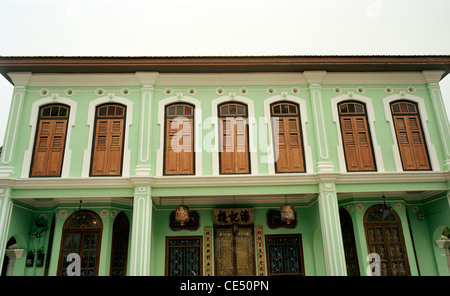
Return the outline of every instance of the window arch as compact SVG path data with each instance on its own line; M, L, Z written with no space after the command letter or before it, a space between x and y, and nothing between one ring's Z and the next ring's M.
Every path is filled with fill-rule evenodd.
M341 131L344 148L344 152L346 160L347 171L375 171L376 169L371 138L369 130L365 104L355 101L345 101L338 104L338 110L340 121Z
M123 151L124 139L124 132L126 112L126 106L116 103L108 104L110 103L97 106L95 116L95 122L92 153L91 164L91 176L120 176L122 173Z
M381 263L380 268L381 275L386 276L401 276L410 275L410 270L401 223L400 219L396 212L382 204L378 204L370 207L366 212L364 218L364 223L367 245L369 253L375 253L379 255Z
M67 128L70 110L69 106L62 104L49 104L40 107L39 112L37 128L34 146L34 150L31 165L30 177L57 177L61 176L66 138Z
M194 106L186 103L175 103L165 106L165 138L164 175L193 175L194 173Z
M111 259L110 276L126 276L127 266L128 245L129 233L129 221L125 213L121 211L114 220L113 229L112 244Z
M429 158L424 136L417 104L410 101L402 100L400 101L395 101L390 104L399 150L403 168L403 170L431 170Z
M273 134L275 165L276 173L291 172L305 172L305 168L303 142L301 132L300 114L299 107L296 103L288 102L278 102L271 104L271 113Z
M80 257L81 264L80 273L81 276L94 276L98 275L98 271L101 243L101 238L103 226L101 218L94 212L89 210L80 210L73 213L65 222L63 228L58 269L58 275L67 275L67 268L70 263L67 260L67 256L71 253L77 253Z
M250 174L250 169L248 137L248 122L247 124L248 114L247 105L236 102L226 102L218 106L219 122L219 142L220 174Z

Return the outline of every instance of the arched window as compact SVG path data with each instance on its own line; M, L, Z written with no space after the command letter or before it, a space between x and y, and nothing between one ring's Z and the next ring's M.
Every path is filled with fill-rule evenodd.
M93 140L93 148L91 162L91 176L120 176L122 173L123 148L126 107L119 104L103 104L96 108L95 132Z
M219 112L220 128L219 137L220 139L219 144L220 150L219 154L220 162L220 174L246 174L250 173L250 167L248 143L248 127L247 120L248 114L246 105L241 103L234 102L232 103L225 103L218 106Z
M125 213L121 212L122 213L118 214L114 221L113 227L112 246L111 257L111 261L110 276L125 276L127 268L128 243L129 235L129 221Z
M166 106L165 113L165 150L164 173L166 175L190 175L194 174L194 151L193 147L194 139L194 106L186 103L177 103Z
M68 119L69 117L70 107L62 104L53 104L42 106L39 111L37 129L34 147L34 152L31 165L30 177L42 177L46 176L57 177L61 176L62 165L65 145Z
M271 105L271 110L275 158L275 167L277 173L290 172L305 172L304 156L303 143L301 134L299 108L297 104L288 102L278 102Z
M388 208L385 205L379 204L371 207L366 211L364 218L364 224L367 242L368 252L377 254L380 256L381 270L380 269L381 275L388 276L401 276L410 275L410 270L409 265L400 218L392 209Z
M347 101L339 104L338 107L345 157L346 159L347 171L372 171L376 170L370 134L368 126L368 122L365 109L365 105L362 103L351 101Z
M339 208L339 211L341 226L344 248L346 265L347 269L347 276L359 276L360 274L359 269L359 265L357 256L357 252L353 226L352 219L348 211L343 208Z
M396 101L391 103L391 109L401 158L404 171L405 170L431 170L429 159L422 128L417 104L409 101Z
M58 271L58 275L67 275L67 268L70 262L67 262L67 256L72 253L75 253L79 255L81 264L80 273L81 276L94 276L98 275L98 270L100 253L102 229L102 222L100 217L94 212L87 210L79 210L72 214L66 221L63 228L59 260Z

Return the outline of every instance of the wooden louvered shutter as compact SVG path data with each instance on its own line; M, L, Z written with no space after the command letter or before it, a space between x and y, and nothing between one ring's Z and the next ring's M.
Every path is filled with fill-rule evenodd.
M299 125L299 117L274 117L273 120L275 146L276 168L276 172L304 172L304 166L302 146Z
M187 118L181 117L179 118L170 118L166 119L166 139L165 164L165 174L194 174L193 149L193 118Z
M358 102L350 101L341 103L338 107L340 119L341 130L347 167L347 171L372 171L376 170L370 135L365 110L365 105Z
M405 170L430 170L431 168L422 129L417 104L409 101L396 101L391 104L391 111L393 115L394 124L401 158L404 171Z
M176 103L166 107L165 149L164 174L169 175L189 175L194 174L194 106L184 103Z
M416 114L412 116L395 116L394 119L400 153L404 170L426 170L430 169L430 166L421 128L420 125L419 118Z
M234 144L235 140L234 133L234 120L231 116L227 118L221 118L222 133L221 136L222 149L221 156L221 172L226 174L229 173L235 173L235 159L234 150L235 146Z
M246 125L246 119L241 117L234 118L235 126L235 166L236 173L249 173L248 156L247 130Z
M114 119L110 121L111 128L109 148L109 153L107 163L107 175L121 175L122 157L123 135L124 123L124 119Z
M124 119L98 119L97 124L94 146L92 166L92 175L120 175L121 173L122 154L123 132Z
M121 175L123 150L125 115L125 108L118 105L110 104L112 105L101 106L97 108L97 116L92 157L91 172L91 176L117 176Z
M230 173L249 173L248 147L247 136L246 119L239 117L228 117L224 118L221 118L222 133L221 138L222 147L221 158L221 172L225 174Z
M247 108L245 105L238 103L227 103L219 106L220 127L220 138L221 148L220 155L220 172L223 174L243 174L250 173L248 141L247 114Z
M66 134L67 119L58 120L54 119L47 120L41 119L39 122L38 132L37 136L32 168L31 172L31 176L61 176L62 161L64 150Z
M346 159L347 163L347 170L352 171L375 170L375 167L371 143L365 116L341 116L341 125Z
M174 122L177 119L167 119L166 124L166 140L165 163L165 174L178 174L178 155L177 151L179 142L179 139L176 138L178 134L178 128L173 128L176 126Z

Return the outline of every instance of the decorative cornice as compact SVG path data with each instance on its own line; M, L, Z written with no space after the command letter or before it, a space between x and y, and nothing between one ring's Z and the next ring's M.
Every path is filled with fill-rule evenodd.
M166 187L205 187L228 186L253 186L276 185L315 185L325 182L333 182L337 184L366 184L389 183L445 182L446 183L450 178L450 172L427 172L420 171L416 172L405 172L399 173L395 172L377 173L379 172L363 173L336 173L332 172L328 173L322 173L259 175L239 175L233 176L229 175L217 176L163 176L159 177L143 176L136 176L120 178L112 177L80 178L26 178L20 179L4 178L0 179L0 187L5 187L15 189L62 189L85 188L133 188L137 186Z
M125 73L10 73L16 87L23 86L43 86L47 87L58 86L70 87L85 86L148 86L196 85L298 85L312 86L325 85L358 84L421 84L436 80L443 71L405 72L341 72L307 71L305 72L271 72L249 73L169 73L147 72Z
M11 79L15 87L23 87L27 86L32 75L32 73L30 72L9 72L8 75Z
M443 75L444 75L445 71L439 70L424 70L426 71L422 71L422 73L425 79L428 83L437 83L441 80Z
M209 56L185 57L0 57L0 72L8 81L13 82L7 73L12 72L57 73L134 73L138 71L168 73L238 73L261 72L297 72L323 70L329 72L368 72L391 71L413 71L436 70L444 71L443 77L450 72L450 55L406 56L393 56L385 55L383 56L243 56L213 57Z

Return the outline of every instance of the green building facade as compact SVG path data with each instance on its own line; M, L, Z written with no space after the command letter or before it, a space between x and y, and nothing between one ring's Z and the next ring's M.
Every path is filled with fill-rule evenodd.
M64 275L79 271L83 275L308 275L450 275L449 233L450 219L450 128L438 82L450 71L450 57L426 57L326 57L166 58L0 58L0 71L14 86L4 143L0 158L0 263L3 275L23 276ZM295 220L287 222L281 219L280 207L287 203L295 208ZM189 221L183 224L175 219L175 209L181 205L189 207ZM236 151L226 154L227 137L234 138ZM182 146L184 152L168 151L168 143ZM78 254L81 265L73 269L77 261L68 254ZM171 135L174 118L182 118ZM229 122L244 122L230 131ZM182 135L184 143L170 142Z

